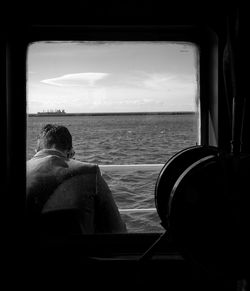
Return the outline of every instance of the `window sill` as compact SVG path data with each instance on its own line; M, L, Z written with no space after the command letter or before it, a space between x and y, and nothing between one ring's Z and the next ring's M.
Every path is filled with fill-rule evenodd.
M125 234L106 234L84 235L60 236L46 236L33 238L28 240L31 247L38 247L42 250L56 251L61 250L65 253L77 254L79 256L88 258L92 260L119 260L121 261L126 260L137 261L157 240L163 233L127 233ZM154 260L180 260L181 257L174 243L169 238L162 238L154 249L151 259Z

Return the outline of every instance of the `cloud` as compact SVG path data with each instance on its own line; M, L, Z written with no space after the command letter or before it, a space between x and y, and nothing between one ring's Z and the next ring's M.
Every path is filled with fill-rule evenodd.
M155 74L148 74L147 78L143 82L146 88L153 89L161 89L167 85L167 84L172 83L175 78L175 76L166 74L157 74L153 73Z
M176 92L195 89L196 85L195 86L196 82L193 76L187 75L175 75L154 73L152 74L147 74L146 78L143 81L143 85L144 85L146 89L159 90L164 90L165 92L169 91Z
M89 73L84 73L68 74L55 78L47 79L40 81L43 83L47 84L61 87L72 86L92 86L98 81L108 76L109 75L108 73L94 72L87 72Z

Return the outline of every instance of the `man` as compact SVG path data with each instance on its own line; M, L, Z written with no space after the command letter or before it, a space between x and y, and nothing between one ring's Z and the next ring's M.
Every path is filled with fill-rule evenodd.
M32 159L27 162L27 210L29 219L35 221L36 217L41 217L49 213L58 213L62 210L72 210L79 213L79 219L81 227L81 233L89 234L96 233L111 233L126 232L126 227L120 216L118 209L114 201L111 191L101 175L98 165L82 162L72 159L74 152L72 145L72 136L66 127L59 125L48 124L42 128L38 138L36 154Z

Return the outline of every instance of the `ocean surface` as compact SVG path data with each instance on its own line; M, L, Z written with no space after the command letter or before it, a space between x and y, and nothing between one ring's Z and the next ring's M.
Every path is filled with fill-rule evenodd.
M71 133L73 138L73 145L76 153L75 158L81 161L96 163L100 165L103 176L110 187L123 219L126 223L129 232L163 232L155 205L154 196L155 185L161 168L168 160L172 155L184 148L194 145L198 142L198 133L197 116L194 114L166 114L162 115L140 115L72 116L35 116L27 118L27 160L33 156L36 145L36 138L42 126L48 123L52 123L61 124L67 127ZM138 167L105 167L101 165L138 165L140 164L160 164L160 167Z

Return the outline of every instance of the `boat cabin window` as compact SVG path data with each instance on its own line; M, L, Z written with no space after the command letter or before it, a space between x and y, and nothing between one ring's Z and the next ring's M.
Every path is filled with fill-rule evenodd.
M103 176L110 188L129 233L148 233L163 232L154 202L154 191L157 178L161 169L171 156L183 149L200 143L199 49L194 43L173 41L38 41L29 44L27 56L27 135L26 160L32 158L36 146L37 136L42 126L48 123L62 124L67 127L72 135L75 159L86 162L99 164Z

